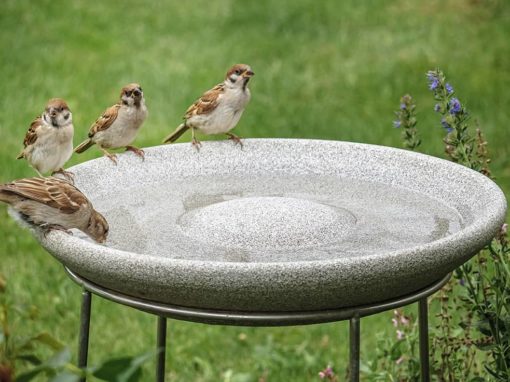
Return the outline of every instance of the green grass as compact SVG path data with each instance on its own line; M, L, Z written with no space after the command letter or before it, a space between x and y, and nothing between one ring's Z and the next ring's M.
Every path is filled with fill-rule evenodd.
M90 125L105 107L115 102L122 85L135 80L143 85L150 114L135 143L141 146L157 145L180 121L185 108L205 90L221 81L227 68L235 62L249 62L256 74L251 84L253 98L235 132L244 137L286 137L332 139L400 146L399 132L392 128L393 112L401 95L409 91L416 99L424 152L442 157L442 130L432 109L434 103L426 85L424 72L437 66L444 70L458 95L485 132L493 160L492 168L506 194L510 189L510 150L508 129L510 97L510 5L503 0L357 1L315 1L295 0L244 2L235 1L147 2L130 0L105 2L3 0L0 15L0 70L3 88L0 100L0 182L35 174L24 161L14 161L31 120L42 111L48 97L65 97L74 114L76 145L84 138ZM331 362L342 377L348 350L346 323L272 329L219 327L173 321L169 323L169 381L222 381L227 370L250 374L250 382L267 373L269 381L309 381L318 379L317 372ZM65 276L62 267L8 217L4 206L0 207L0 271L9 281L9 293L21 301L39 307L39 320L24 323L18 330L29 333L44 329L75 347L78 324L80 290ZM93 319L90 362L96 364L108 357L141 353L154 347L155 317L96 299L93 303ZM377 331L388 330L389 314L363 320L363 356L371 355ZM99 156L95 149L71 158L70 165ZM144 380L153 378L150 369Z

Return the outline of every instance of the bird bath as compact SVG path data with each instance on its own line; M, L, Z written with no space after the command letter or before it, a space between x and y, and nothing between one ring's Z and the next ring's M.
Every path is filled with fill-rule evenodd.
M459 165L429 156L387 147L344 142L311 140L247 139L242 150L228 141L205 142L199 153L187 143L147 148L145 162L131 154L120 155L118 167L103 157L70 168L76 175L76 184L110 223L110 235L105 245L98 245L77 232L72 236L59 231L36 236L45 248L74 273L104 288L137 298L189 308L246 312L296 312L347 308L403 296L432 284L466 261L491 240L505 218L506 202L501 190L487 177Z

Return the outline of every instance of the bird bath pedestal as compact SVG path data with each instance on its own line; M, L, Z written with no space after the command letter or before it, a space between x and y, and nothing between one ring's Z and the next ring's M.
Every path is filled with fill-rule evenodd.
M110 236L103 247L78 234L72 236L56 231L45 236L37 235L41 244L65 266L71 278L84 287L80 345L80 366L86 365L91 293L159 315L158 346L165 345L166 317L215 324L266 326L296 325L351 319L351 381L357 381L359 372L359 318L420 300L420 331L423 380L428 380L427 297L445 283L450 272L466 261L488 243L503 223L506 207L504 195L491 180L465 167L425 155L386 147L334 141L262 139L245 141L243 150L229 142L205 142L199 153L189 143L147 148L145 162L129 153L120 156L118 167L103 158L84 163L70 169L76 174L76 184L110 223ZM159 354L157 379L163 381L165 352Z

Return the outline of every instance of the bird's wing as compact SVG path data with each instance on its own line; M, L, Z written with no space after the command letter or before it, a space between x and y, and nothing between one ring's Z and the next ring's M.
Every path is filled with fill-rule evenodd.
M23 143L25 148L30 145L35 143L38 137L38 133L40 132L40 128L43 124L43 120L41 116L37 116L32 122L25 136Z
M225 89L225 85L222 83L217 85L213 88L206 92L196 101L189 107L185 114L184 119L188 119L195 115L207 114L213 111L218 105L220 96L224 93Z
M16 180L10 183L1 186L0 191L12 193L27 199L35 201L57 209L66 214L71 214L79 210L81 206L89 203L88 199L75 187L69 183L56 177L40 178L27 178Z
M90 128L88 136L90 137L94 136L97 132L105 130L112 125L112 124L116 119L118 115L119 110L121 106L120 104L116 104L105 110L105 111L94 123Z

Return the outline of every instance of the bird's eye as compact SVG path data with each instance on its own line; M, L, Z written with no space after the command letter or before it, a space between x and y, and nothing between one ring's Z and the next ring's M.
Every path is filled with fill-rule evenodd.
M127 91L125 92L126 96L130 96L132 92L131 91Z
M63 107L59 107L57 110L59 111L57 112L62 112L63 111Z
M239 69L238 68L235 72L235 74L240 75L241 74L241 70Z

